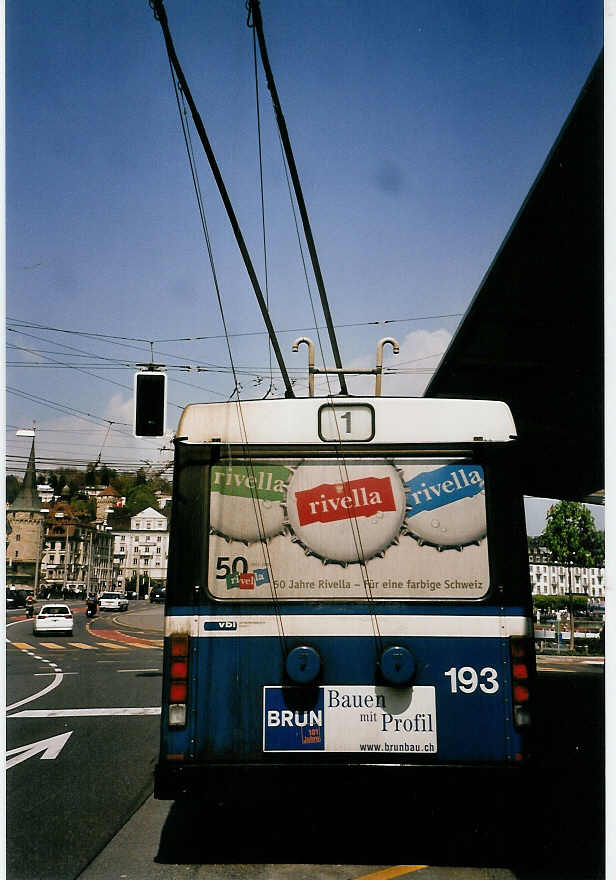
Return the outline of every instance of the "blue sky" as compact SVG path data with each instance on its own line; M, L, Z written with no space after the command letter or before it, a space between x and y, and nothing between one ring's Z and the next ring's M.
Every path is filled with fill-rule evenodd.
M398 2L262 0L265 36L307 204L334 321L338 326L389 320L387 326L339 326L338 337L344 363L372 366L377 339L390 333L401 342L401 355L386 360L402 372L384 378L384 394L421 394L550 149L603 45L602 3L570 0L503 2ZM210 365L212 373L169 370L170 430L187 402L225 399L234 389L224 340L160 341L221 334L221 326L161 31L146 2L76 0L59 3L6 0L7 345L7 387L7 452L18 469L28 443L13 432L36 419L38 462L101 460L128 466L170 458L157 441L136 441L130 435L133 365L149 359L152 340L155 361L177 366ZM200 111L261 282L265 289L252 37L243 0L202 3L168 0L166 7L177 52ZM305 394L305 348L292 355L291 341L314 324L269 98L259 66L269 303L280 341L287 365ZM234 362L243 369L243 396L262 396L270 383L268 349L261 316L194 129L192 134L218 278L230 332L258 334L232 337Z

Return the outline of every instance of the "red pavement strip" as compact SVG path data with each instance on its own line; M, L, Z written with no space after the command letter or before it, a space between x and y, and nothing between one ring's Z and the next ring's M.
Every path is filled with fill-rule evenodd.
M103 639L109 641L116 641L143 647L156 647L162 643L162 640L139 639L135 637L122 633L117 630L105 630L97 629L90 631L90 635L98 639Z

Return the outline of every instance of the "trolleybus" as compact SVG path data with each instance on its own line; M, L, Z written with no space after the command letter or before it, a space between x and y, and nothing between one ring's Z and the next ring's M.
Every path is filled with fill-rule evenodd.
M160 753L155 773L155 796L172 799L192 790L217 801L248 786L264 794L318 779L390 779L436 767L513 768L523 765L528 754L534 660L524 510L516 470L516 429L507 405L490 401L333 396L188 405L182 414L176 436L168 580L165 610L163 689Z

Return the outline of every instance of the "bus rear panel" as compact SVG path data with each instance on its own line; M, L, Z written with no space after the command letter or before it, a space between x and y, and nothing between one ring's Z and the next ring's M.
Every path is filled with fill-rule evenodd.
M513 769L527 758L534 668L530 597L522 500L516 480L515 428L505 405L488 402L336 398L327 403L315 399L192 406L186 410L178 429L166 608L161 743L155 786L156 797L173 798L189 790L219 801L256 784L264 796L319 774L352 780L441 767Z

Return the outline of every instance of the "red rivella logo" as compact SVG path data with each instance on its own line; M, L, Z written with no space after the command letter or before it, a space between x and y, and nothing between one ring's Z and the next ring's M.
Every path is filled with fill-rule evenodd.
M356 517L370 517L379 512L396 511L396 507L390 477L368 477L341 483L329 484L322 484L311 489L299 491L295 493L299 522L301 526L308 525L315 522L328 523Z

